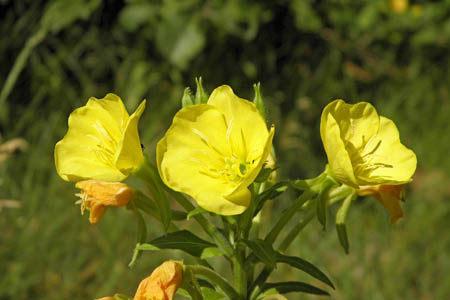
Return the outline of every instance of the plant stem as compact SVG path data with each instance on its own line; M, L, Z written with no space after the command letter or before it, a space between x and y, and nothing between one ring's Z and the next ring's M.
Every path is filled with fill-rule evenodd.
M194 288L188 284L186 284L181 287L183 288L188 292L192 299L193 300L203 300L203 297L201 293L195 288Z
M226 294L228 298L233 300L235 299L239 299L239 295L236 291L226 279L212 269L203 266L195 265L186 266L191 270L193 274L206 279L213 283L217 286Z
M315 209L311 210L305 215L304 219L294 226L282 242L279 248L280 253L281 252L285 252L298 235L314 217L316 214L316 210Z
M276 239L281 231L284 227L290 220L299 210L302 205L313 195L313 192L309 190L305 190L300 197L298 197L296 201L289 208L285 210L281 216L278 221L266 237L265 241L270 244L273 244Z
M239 297L235 299L242 299L240 300L246 299L247 291L247 279L245 267L245 247L241 243L237 243L235 251L232 257L233 269L234 281L234 285L238 293Z
M2 107L0 114L0 120L6 124L8 121L9 112L8 111L8 107L5 102L9 95L16 81L22 70L25 66L28 58L35 47L46 37L47 33L46 29L40 28L36 33L27 40L24 47L16 59L12 68L9 73L3 86L0 95L0 107Z

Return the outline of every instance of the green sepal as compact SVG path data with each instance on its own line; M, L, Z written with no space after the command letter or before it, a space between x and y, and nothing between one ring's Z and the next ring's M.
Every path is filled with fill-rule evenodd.
M199 78L195 78L196 84L196 91L195 100L195 104L204 104L208 102L208 96L204 90L202 84L202 77L197 77Z
M303 271L308 274L317 279L328 285L332 288L335 289L334 285L333 284L329 278L319 269L315 266L309 262L299 257L293 256L288 256L278 253L277 252L276 258L277 262L281 263L285 263L288 264L293 267Z
M253 85L253 86L255 94L253 101L260 113L266 121L266 116L265 105L261 95L260 88L260 82L257 83Z
M184 91L183 96L181 101L182 103L182 108L194 105L194 102L195 100L189 87L186 87Z

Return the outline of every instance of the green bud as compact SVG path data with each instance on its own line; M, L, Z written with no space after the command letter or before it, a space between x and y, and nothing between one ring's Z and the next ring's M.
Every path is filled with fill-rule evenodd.
M202 84L202 79L203 78L199 77L195 79L197 88L196 91L195 100L195 104L202 104L207 103L208 99L208 96L204 90Z
M253 85L254 91L255 91L255 95L253 101L254 105L255 104L263 118L266 119L265 106L261 95L260 88L260 82L257 82L259 83Z
M182 99L182 108L190 106L194 104L194 100L193 96L189 87L186 87L184 91L184 93Z

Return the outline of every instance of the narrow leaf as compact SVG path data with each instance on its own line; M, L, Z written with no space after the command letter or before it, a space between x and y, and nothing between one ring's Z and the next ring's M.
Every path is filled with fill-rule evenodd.
M279 182L277 183L266 190L259 195L258 196L258 200L257 205L255 209L254 214L255 215L261 210L265 202L269 200L272 200L280 195L285 191L286 191L288 187L288 183L286 182Z
M323 226L323 230L326 230L327 214L327 200L324 194L325 193L320 193L317 198L316 200L317 204L316 207L317 217L319 221L322 225Z
M329 293L323 290L303 282L300 282L288 281L286 282L270 283L266 283L263 288L263 291L274 289L280 294L284 294L294 292L301 292L310 294L323 295L329 295Z
M157 238L148 243L161 249L176 249L181 250L199 258L205 248L215 247L215 245L211 243L200 238L189 231L184 230L173 232Z
M277 262L289 264L291 266L301 270L328 285L332 288L334 289L335 288L333 284L329 278L319 269L315 266L307 261L302 259L298 257L290 256L283 255L279 253L277 253L276 260L277 258Z
M210 248L205 248L202 252L201 256L200 257L201 259L205 259L218 256L223 256L224 254L216 247L208 247Z
M275 270L276 266L277 253L273 250L272 245L268 243L261 239L257 239L255 240L242 240L242 242L246 244L253 252L258 259L269 267Z
M348 195L344 200L338 210L336 216L336 229L341 246L343 247L347 255L349 252L349 243L346 228L346 220L348 211L350 207L351 202L355 197L355 193Z

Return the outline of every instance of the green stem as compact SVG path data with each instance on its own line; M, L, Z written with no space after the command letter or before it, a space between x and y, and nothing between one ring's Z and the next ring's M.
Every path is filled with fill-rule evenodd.
M265 241L270 244L273 244L277 237L284 227L290 220L299 210L302 205L313 195L313 192L309 190L305 190L300 197L298 197L296 201L289 208L285 210L281 216L278 221L266 237Z
M303 220L296 224L290 231L281 244L279 248L280 253L281 252L285 252L298 235L314 217L316 213L315 209L308 211Z
M239 295L238 299L242 299L240 300L246 299L247 291L247 279L245 267L245 247L241 243L237 243L236 246L235 252L232 258L233 268L234 281L234 285Z
M249 289L249 291L252 291L249 300L254 300L258 297L262 290L263 285L273 270L274 269L272 269L268 267L264 267L264 268L259 275L255 281Z
M28 58L35 47L46 37L47 33L45 29L41 28L32 36L26 42L24 47L16 59L12 68L10 71L1 91L0 96L0 107L3 107L0 111L0 117L1 121L5 123L8 122L8 118L9 114L8 110L8 106L5 105L5 102L9 95L16 81L22 70L25 66Z
M188 284L183 284L185 285L180 286L188 292L192 299L193 300L203 300L203 296L198 289L195 288Z
M226 294L228 298L233 300L235 299L239 299L239 295L237 292L226 279L212 269L197 265L190 265L186 266L191 270L193 274L206 279L218 287Z

